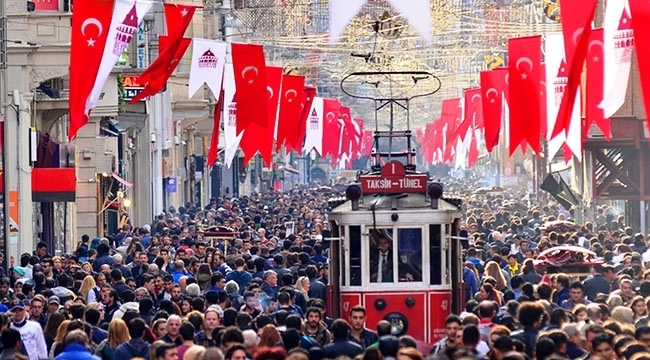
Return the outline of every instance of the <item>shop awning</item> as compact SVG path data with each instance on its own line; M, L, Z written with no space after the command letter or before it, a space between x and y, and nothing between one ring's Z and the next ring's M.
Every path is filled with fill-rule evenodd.
M120 183L127 188L131 188L133 185L133 184L120 177L118 174L114 173L113 172L112 177Z
M32 201L37 202L74 202L76 199L76 172L75 168L33 168L31 177L32 183Z

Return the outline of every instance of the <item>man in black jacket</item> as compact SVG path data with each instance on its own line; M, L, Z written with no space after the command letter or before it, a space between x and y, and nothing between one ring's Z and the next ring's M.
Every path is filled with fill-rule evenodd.
M353 307L350 311L350 319L351 323L350 340L351 340L359 344L364 350L371 345L377 342L378 338L377 334L373 331L368 329L365 327L366 313L366 309L362 306L358 305Z
M341 356L346 356L350 358L354 358L365 350L358 344L352 341L348 340L350 332L350 327L345 320L338 319L333 322L332 327L333 342L327 345L323 349L327 358L335 359Z

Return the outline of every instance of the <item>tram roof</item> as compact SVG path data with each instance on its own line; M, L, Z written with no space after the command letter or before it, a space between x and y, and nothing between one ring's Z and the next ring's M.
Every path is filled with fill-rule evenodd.
M460 212L459 207L454 204L443 199L438 199L438 209L431 209L430 204L430 199L423 194L412 193L404 194L376 194L364 195L359 202L359 210L354 212L368 210L372 210L373 203L376 211L381 211L418 210L427 210L439 212L441 211ZM348 200L333 208L329 213L332 214L340 214L352 212L352 202Z

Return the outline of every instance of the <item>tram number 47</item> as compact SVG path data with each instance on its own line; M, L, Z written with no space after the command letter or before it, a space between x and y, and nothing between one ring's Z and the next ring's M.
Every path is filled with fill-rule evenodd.
M447 311L448 307L448 300L443 300L441 303L441 307L443 311Z

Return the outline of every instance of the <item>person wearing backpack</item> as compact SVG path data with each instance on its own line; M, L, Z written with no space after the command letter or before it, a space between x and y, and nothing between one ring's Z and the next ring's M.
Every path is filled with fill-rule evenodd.
M115 352L115 359L128 359L140 357L147 359L150 355L150 347L151 345L143 340L146 328L145 322L140 318L134 318L127 325L131 340L118 346Z

